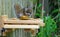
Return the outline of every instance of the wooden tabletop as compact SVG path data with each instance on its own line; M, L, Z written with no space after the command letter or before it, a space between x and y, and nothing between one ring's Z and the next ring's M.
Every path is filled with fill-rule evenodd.
M31 24L38 24L43 23L43 20L39 19L27 20L14 20L8 19L3 22L5 23L16 23L14 24L19 23Z

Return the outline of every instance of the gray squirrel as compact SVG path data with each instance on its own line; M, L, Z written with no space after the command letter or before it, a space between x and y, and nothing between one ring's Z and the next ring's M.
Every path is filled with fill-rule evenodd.
M15 4L14 6L17 17L19 18L24 15L29 16L30 18L32 11L32 9L28 8L20 8L22 7L18 4Z

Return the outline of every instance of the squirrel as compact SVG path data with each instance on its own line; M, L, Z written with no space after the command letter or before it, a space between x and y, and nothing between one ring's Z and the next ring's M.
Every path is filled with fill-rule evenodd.
M23 11L20 5L19 4L15 4L14 6L17 17L20 18L22 15L23 17Z
M33 9L27 8L20 8L22 7L18 4L15 4L14 6L16 13L17 17L19 18L24 15L27 16L31 16L32 10Z

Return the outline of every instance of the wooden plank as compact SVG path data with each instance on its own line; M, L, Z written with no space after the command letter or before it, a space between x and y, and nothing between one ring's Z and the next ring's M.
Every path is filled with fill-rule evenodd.
M4 28L19 28L30 29L30 28L33 29L37 29L41 26L37 25L4 25Z
M39 24L43 22L39 20L5 20L4 23L20 23L31 24Z

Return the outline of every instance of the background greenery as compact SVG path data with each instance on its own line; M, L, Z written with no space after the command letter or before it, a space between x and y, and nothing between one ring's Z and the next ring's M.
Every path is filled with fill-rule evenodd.
M60 20L60 12L59 8L60 8L59 2L60 2L59 0L49 0L49 4L47 5L49 5L49 9L48 16L44 16L44 18L43 18L45 23L45 27L40 27L39 32L37 35L37 37L58 37L57 35L58 33L57 31L59 31L58 26L60 27L59 25L60 23L59 24ZM40 9L41 6L38 5L42 4L40 2L37 6L37 7L40 6L38 7L40 8L36 8L37 9L36 12L35 17L38 18L42 18L40 17L41 15L42 10ZM47 15L46 10L44 15ZM37 0L37 1L38 1L39 0ZM53 23L53 21L54 21L54 22ZM51 28L51 29L50 30L50 28ZM53 35L54 36L52 36L52 35ZM57 33L57 34L56 34L56 33Z

